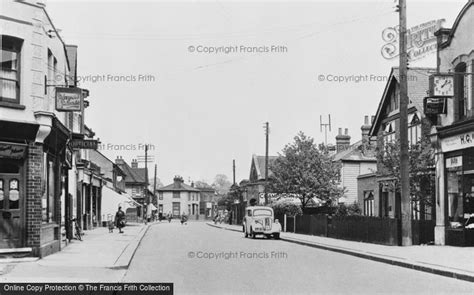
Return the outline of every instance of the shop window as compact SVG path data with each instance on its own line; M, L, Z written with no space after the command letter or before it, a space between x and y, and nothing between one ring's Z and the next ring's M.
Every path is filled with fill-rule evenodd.
M1 44L0 65L1 63L0 72L0 101L15 103L19 103L20 91L20 56L22 44L22 40L17 38L1 35Z
M446 170L448 202L448 226L452 228L474 228L474 149L466 149L463 154L446 158Z
M47 159L47 154L45 154L44 172L45 178L45 187L42 199L42 219L43 223L49 223L53 221L55 217L54 212L55 206L54 202L55 196L55 180L54 165L53 161Z
M372 191L367 191L365 192L364 193L364 215L369 216L374 216L374 196Z

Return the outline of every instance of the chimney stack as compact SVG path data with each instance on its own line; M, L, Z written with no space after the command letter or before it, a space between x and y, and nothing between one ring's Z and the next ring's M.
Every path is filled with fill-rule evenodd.
M338 133L338 134L336 137L336 151L339 152L348 149L350 146L350 138L351 138L348 133L348 128L345 128L345 134L342 134L342 128L339 128Z
M173 180L174 182L173 187L178 189L181 188L181 183L185 182L184 181L182 177L177 175L176 175Z
M131 168L138 168L138 161L136 159L132 159L131 166Z
M371 128L371 124L369 122L369 116L366 115L364 118L364 123L361 127L362 135L362 140L364 141L368 140L369 136L369 133ZM372 115L372 121L374 117Z

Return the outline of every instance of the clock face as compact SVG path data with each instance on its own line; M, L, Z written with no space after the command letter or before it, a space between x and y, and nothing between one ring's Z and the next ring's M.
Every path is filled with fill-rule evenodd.
M433 96L444 96L442 97L454 96L454 77L451 75L437 75L433 77Z

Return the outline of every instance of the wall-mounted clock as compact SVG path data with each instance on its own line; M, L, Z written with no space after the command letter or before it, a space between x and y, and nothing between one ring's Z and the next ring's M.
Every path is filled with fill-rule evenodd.
M454 76L449 74L435 74L431 76L430 77L430 92L431 96L436 97L449 97L454 96Z

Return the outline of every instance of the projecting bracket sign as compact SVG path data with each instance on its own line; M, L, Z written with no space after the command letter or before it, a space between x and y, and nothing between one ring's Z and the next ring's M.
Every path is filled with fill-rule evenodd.
M74 87L70 88L62 87L56 87L56 110L62 112L81 112L83 105L83 97L81 88Z
M99 141L98 140L94 140L76 139L72 139L69 143L70 148L75 149L92 149L97 150Z
M447 98L445 97L425 97L424 100L424 112L426 116L435 116L441 114L446 114L447 100L446 102Z

